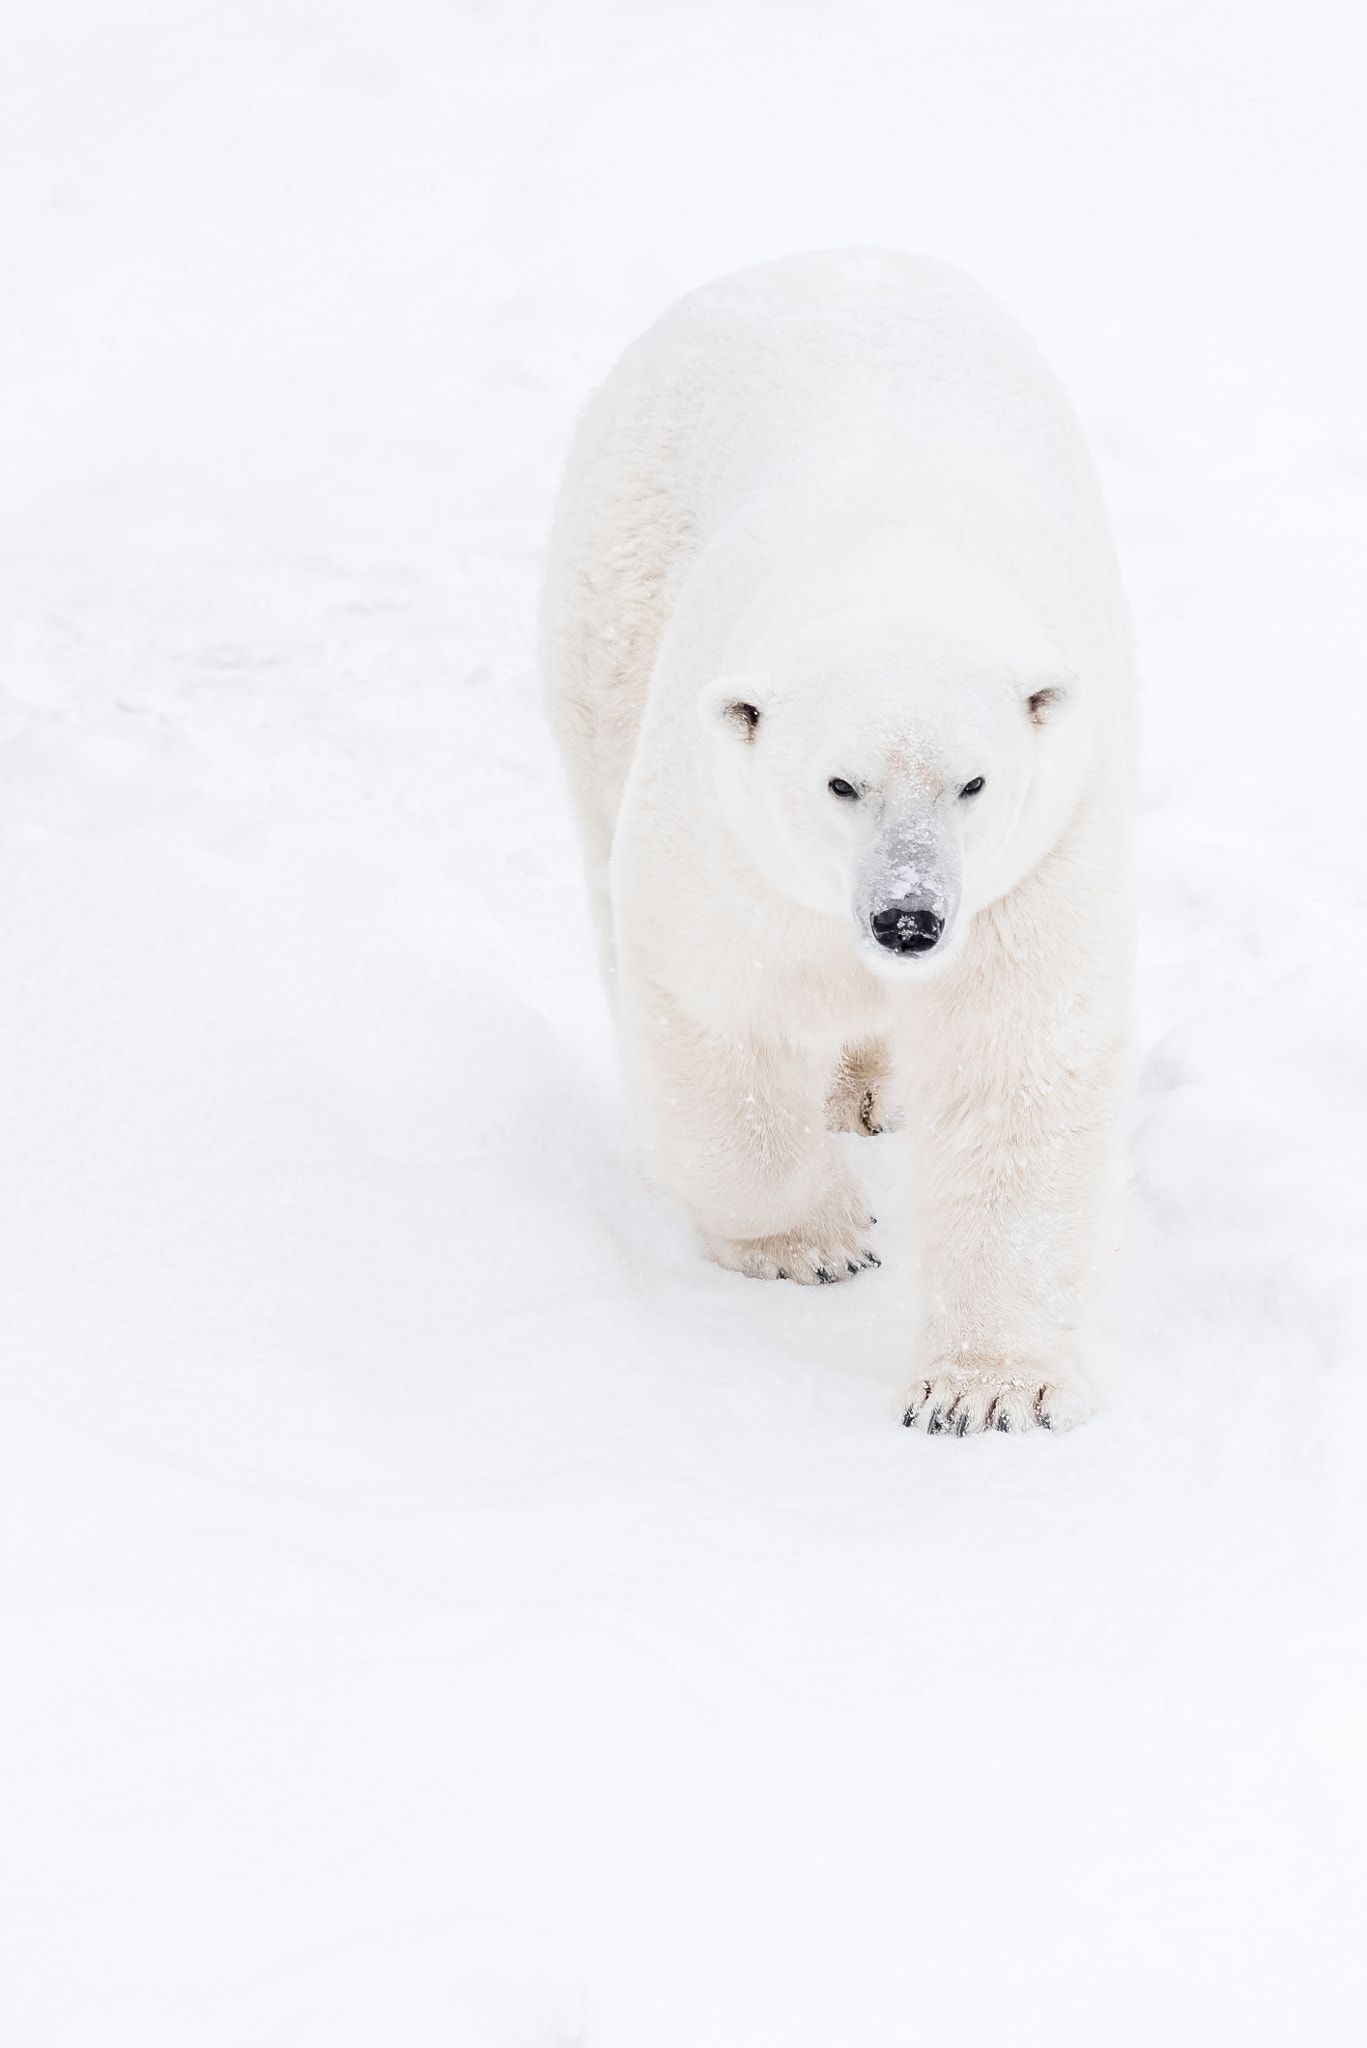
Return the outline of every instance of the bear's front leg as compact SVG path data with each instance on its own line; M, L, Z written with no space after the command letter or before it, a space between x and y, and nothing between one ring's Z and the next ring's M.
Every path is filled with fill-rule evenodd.
M904 1052L912 1165L911 1209L920 1251L923 1315L903 1420L932 1434L1070 1427L1092 1411L1085 1356L1089 1317L1104 1277L1116 1215L1121 1121L1129 1070L1128 988L1122 915L1107 929L1088 904L1042 875L980 916L964 957L933 989Z
M674 997L656 984L628 976L620 989L619 1022L633 1093L643 1173L653 1184L682 1203L692 1215L706 1254L724 1267L753 1277L821 1284L841 1281L880 1263L871 1247L868 1197L824 1123L833 1059L747 1034L725 1037L692 1019Z

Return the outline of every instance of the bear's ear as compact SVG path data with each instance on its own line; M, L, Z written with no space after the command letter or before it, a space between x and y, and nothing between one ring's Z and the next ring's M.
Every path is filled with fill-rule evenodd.
M1021 700L1031 723L1042 728L1069 706L1073 698L1076 678L1072 671L1058 670L1026 678L1021 689Z
M755 685L752 679L742 675L719 677L705 687L698 700L698 714L705 726L714 729L719 724L748 743L754 740L761 721L761 711L756 699Z

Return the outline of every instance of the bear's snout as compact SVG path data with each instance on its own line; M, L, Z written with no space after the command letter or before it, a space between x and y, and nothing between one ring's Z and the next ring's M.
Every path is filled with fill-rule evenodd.
M890 951L901 954L926 952L937 944L943 929L943 919L934 912L909 901L893 902L870 916L870 928L879 944Z

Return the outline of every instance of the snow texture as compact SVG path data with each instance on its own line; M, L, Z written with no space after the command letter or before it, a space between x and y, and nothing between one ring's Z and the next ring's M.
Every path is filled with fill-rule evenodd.
M651 3L75 0L8 10L0 75L0 509L4 1460L0 2038L38 2048L845 2048L1358 2043L1363 2032L1367 937L1362 567L1367 551L1365 31L1350 4L927 0ZM577 407L625 342L689 285L787 249L896 245L963 264L1009 304L1064 378L1096 449L1136 615L1142 680L1141 1030L1129 1240L1111 1308L1108 1407L1068 1438L923 1439L897 1426L911 1311L889 1147L849 1138L878 1183L882 1269L829 1291L764 1287L716 1270L636 1181L573 833L532 660L539 559Z

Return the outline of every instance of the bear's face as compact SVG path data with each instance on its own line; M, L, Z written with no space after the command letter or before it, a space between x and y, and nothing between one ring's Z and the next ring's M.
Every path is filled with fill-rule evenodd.
M845 917L866 963L885 976L917 975L951 958L970 917L1021 881L1060 834L1077 801L1084 764L1072 681L1057 668L1021 668L984 643L922 631L898 634L895 651L864 641L855 654L839 632L807 633L790 639L771 659L709 684L698 707L711 736L711 763L718 804L733 836L775 891L803 908Z

